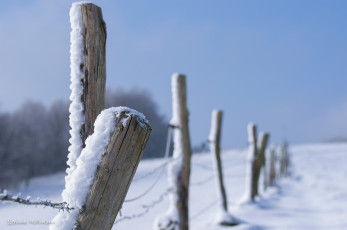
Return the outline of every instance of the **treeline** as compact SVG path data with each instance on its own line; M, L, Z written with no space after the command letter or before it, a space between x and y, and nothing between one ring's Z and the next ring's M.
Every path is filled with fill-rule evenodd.
M34 102L25 102L19 109L12 113L0 113L0 188L12 186L20 181L28 181L30 178L65 170L69 143L69 102L60 100L47 107L40 103ZM165 148L167 131L167 121L164 116L159 114L157 106L151 97L149 93L143 90L137 90L125 91L119 89L109 92L106 96L106 107L121 106L126 106L137 110L145 114L150 123L153 130L143 156L143 158L151 158L163 156Z

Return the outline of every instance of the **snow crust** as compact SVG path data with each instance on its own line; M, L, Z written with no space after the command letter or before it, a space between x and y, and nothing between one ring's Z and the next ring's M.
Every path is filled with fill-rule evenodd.
M70 12L70 19L71 29L70 40L71 44L70 49L70 67L71 71L70 76L71 83L70 86L71 92L70 97L71 103L69 108L70 116L69 115L70 134L71 138L69 140L70 144L67 165L69 166L66 171L67 173L66 179L67 183L70 180L71 174L76 168L76 160L80 154L82 149L81 128L84 123L84 116L83 112L84 108L81 98L83 91L83 87L81 81L83 77L83 73L80 66L83 62L83 47L82 24L82 17L81 6L82 2L78 3L73 3Z
M211 124L211 128L210 133L208 139L211 142L215 142L216 140L218 128L218 121L217 117L218 117L219 110L213 110L212 113Z
M135 114L140 124L145 125L144 122L148 123L144 115L134 110L124 107L115 107L103 110L97 118L94 125L94 133L87 138L85 147L76 161L76 169L71 173L70 180L66 181L65 189L62 193L63 200L69 204L69 206L76 209L69 213L67 212L60 212L53 220L56 224L51 226L50 230L61 230L72 229L75 223L78 212L83 206L84 204L90 188L92 184L97 167L102 157L105 152L111 136L116 126L116 121L121 122L124 127L129 120L131 114ZM126 116L120 120L120 114L125 112Z

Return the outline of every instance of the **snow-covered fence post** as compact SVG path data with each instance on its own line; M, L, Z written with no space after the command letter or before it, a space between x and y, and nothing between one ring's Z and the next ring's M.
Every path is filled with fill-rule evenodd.
M128 190L151 132L148 122L136 113L125 110L118 113L116 120L116 126L111 135L109 144L108 144L95 173L94 179L82 210L79 212L78 219L79 229L111 229L118 213L123 203Z
M70 11L71 33L71 92L70 119L71 133L68 161L68 165L65 188L61 195L65 203L70 208L70 212L59 212L50 226L50 230L81 229L97 229L110 230L121 207L134 175L151 132L151 127L143 114L131 109L123 107L111 108L104 111L105 83L105 54L106 28L100 8L90 3L79 2L73 3Z
M232 217L228 211L227 199L223 179L222 162L221 164L220 150L221 128L223 112L219 110L212 110L211 128L209 138L210 147L212 158L213 164L214 162L214 167L217 185L217 195L219 196L221 204L222 204L221 208L217 214L216 223L223 225L228 225L230 226L238 224L237 220L233 217Z
M269 135L265 133L260 133L260 142L258 145L256 134L257 136L256 126L251 122L248 126L248 140L249 144L246 168L246 183L245 194L241 202L244 203L253 202L255 198L259 193L258 190L259 180L261 169L265 163L265 152L268 139Z
M70 179L66 181L65 188L62 195L69 206L74 209L70 213L66 212L59 212L57 216L53 219L54 224L50 225L50 230L81 229L97 229L110 230L126 196L128 190L151 132L151 128L143 115L131 109L123 107L117 107L104 110L98 116L94 125L94 133L87 138L86 142L86 146L82 151L76 162L77 168L70 174Z
M269 134L261 132L259 135L258 151L256 159L257 170L256 175L256 181L257 185L259 185L259 181L260 175L263 169L264 176L264 180L266 180L267 175L266 174L266 164L265 166L266 160L266 148L269 137ZM259 194L259 189L258 191L259 186L257 186L256 192L255 196Z
M169 166L168 173L169 184L172 189L170 196L170 208L166 214L157 218L154 224L154 229L163 230L189 230L189 216L188 214L189 192L190 164L191 160L191 148L188 124L188 117L189 113L187 108L186 95L187 94L186 87L186 76L176 73L172 75L172 82L173 116L169 124L174 127L174 147L172 161Z
M248 131L248 152L246 164L246 175L245 188L245 192L244 196L241 201L241 203L248 203L253 201L255 196L255 189L257 189L257 184L255 184L256 170L256 166L255 162L258 150L257 147L256 127L253 123L249 123L247 131Z
M269 151L270 151L269 170L269 175L268 173L269 179L269 186L273 186L275 184L276 174L276 170L275 165L276 161L275 150L276 148L273 146L272 145Z

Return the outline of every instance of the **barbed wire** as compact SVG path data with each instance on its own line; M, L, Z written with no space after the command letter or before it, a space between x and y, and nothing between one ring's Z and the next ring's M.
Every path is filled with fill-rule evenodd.
M149 212L149 210L153 208L164 200L165 197L170 194L173 190L173 188L167 188L161 195L160 194L158 199L153 201L149 204L143 205L141 206L143 210L144 211L135 214L126 216L122 216L120 219L116 219L116 221L114 222L114 226L115 225L125 220L129 220L142 217L143 216Z
M163 168L169 164L173 159L168 159L169 157L170 148L172 136L172 129L176 127L174 127L170 125L168 125L168 132L166 144L165 151L163 159L167 160L164 163L153 169L149 172L141 176L137 177L132 180L132 183L136 182L145 178L153 174L159 170Z
M155 168L143 175L137 177L132 180L132 183L136 183L136 182L141 180L155 173L161 169L166 167L169 163L173 161L173 159L170 159L168 160L162 164Z
M149 193L155 186L158 182L164 171L165 167L169 163L173 161L173 159L168 160L171 141L172 135L172 129L176 127L174 127L170 125L168 127L168 133L165 151L164 159L166 159L167 161L163 164L146 174L136 180L137 181L142 179L148 176L148 175L152 175L152 174L160 169L160 171L151 186L141 194L133 198L124 200L124 202L132 202L140 199Z
M191 221L192 221L198 217L202 214L209 210L210 209L218 204L219 204L218 199L214 199L216 200L212 200L214 201L210 203L194 215L190 218L188 219Z
M162 170L158 175L154 182L153 183L146 191L139 195L133 198L124 200L125 204L127 202L132 202L140 199L149 193L155 186L157 184L163 173L163 169L165 168L162 168Z
M193 182L189 185L194 186L200 186L209 182L214 179L215 176L213 176L215 175L211 176L203 180L195 182Z
M32 198L28 197L25 199L18 196L20 195L15 196L7 194L7 192L5 189L3 193L0 193L0 200L2 201L9 202L13 202L26 205L39 206L50 207L56 209L57 209L60 211L69 211L75 209L70 207L69 206L66 202L54 203L48 200L43 200L33 201L29 200Z

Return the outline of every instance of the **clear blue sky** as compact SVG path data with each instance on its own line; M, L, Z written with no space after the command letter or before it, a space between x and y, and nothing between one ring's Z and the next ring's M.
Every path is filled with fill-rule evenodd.
M246 127L249 121L255 122L261 130L271 132L272 142L278 143L285 137L292 143L316 142L338 135L347 136L347 1L292 0L288 1L232 1L228 0L220 1L140 1L93 1L102 8L108 31L107 52L107 88L121 87L126 89L143 88L151 92L161 111L169 119L171 115L171 94L170 89L171 73L176 72L187 74L188 102L190 113L190 125L193 144L197 144L207 138L209 132L211 112L214 108L224 110L223 147L245 147L247 138ZM27 99L41 101L48 105L57 98L69 98L69 41L70 31L69 18L70 0L13 0L0 3L0 64L1 68L0 101L2 111L11 111L17 108Z

